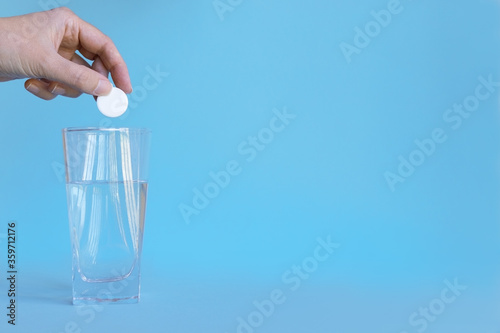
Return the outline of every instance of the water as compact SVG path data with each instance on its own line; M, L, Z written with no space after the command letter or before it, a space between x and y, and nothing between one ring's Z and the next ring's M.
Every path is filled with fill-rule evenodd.
M139 297L140 262L142 247L147 190L147 182L136 181L120 182L75 182L67 184L68 207L71 237L73 249L73 304L86 304L98 302L136 302Z

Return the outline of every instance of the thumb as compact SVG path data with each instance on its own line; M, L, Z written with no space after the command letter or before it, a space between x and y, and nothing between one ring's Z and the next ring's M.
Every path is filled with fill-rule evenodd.
M85 93L96 96L108 95L111 92L112 86L111 82L103 75L83 65L78 64L66 59L58 54L53 59L50 65L45 69L46 73L45 77L50 80L59 82L68 85Z

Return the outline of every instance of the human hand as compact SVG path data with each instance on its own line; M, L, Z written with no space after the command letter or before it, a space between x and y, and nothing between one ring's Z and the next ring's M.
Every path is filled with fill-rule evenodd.
M127 67L113 42L95 27L81 19L70 10L66 8L57 8L53 10L5 18L0 18L0 82L24 78L29 78L25 83L25 87L28 91L41 98L47 100L53 99L58 95L70 97L77 97L84 93L96 96L106 95L111 91L112 85L108 78L110 72L116 86L127 93L131 93L132 89ZM91 66L75 52L77 50L86 58L93 61Z

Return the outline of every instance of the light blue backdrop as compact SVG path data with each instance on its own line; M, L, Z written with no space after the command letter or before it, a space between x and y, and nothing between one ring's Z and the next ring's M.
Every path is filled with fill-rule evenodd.
M6 324L5 238L1 238L0 328L2 332L255 332L496 333L500 332L500 123L499 114L500 66L500 16L498 0L432 1L428 0L298 1L229 0L128 2L124 1L36 0L0 3L0 16L11 16L64 5L111 36L127 62L134 87L129 111L124 117L108 121L99 113L91 97L42 101L25 92L22 81L1 83L0 142L0 233L5 233L10 219L18 222L19 305L16 328ZM137 305L87 308L79 312L71 304L71 253L66 210L61 129L72 126L108 126L147 127L153 130L149 194L143 260L142 301ZM239 167L226 186L198 209L193 206L196 190L202 191L212 180L211 174L225 170L229 162ZM333 242L318 255L318 243Z

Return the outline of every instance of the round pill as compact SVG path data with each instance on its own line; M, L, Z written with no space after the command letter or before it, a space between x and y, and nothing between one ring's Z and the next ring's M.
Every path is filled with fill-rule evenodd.
M97 97L97 107L101 113L108 117L118 117L122 115L127 110L128 104L128 98L126 94L119 88L113 87L111 91L108 95L102 96Z

